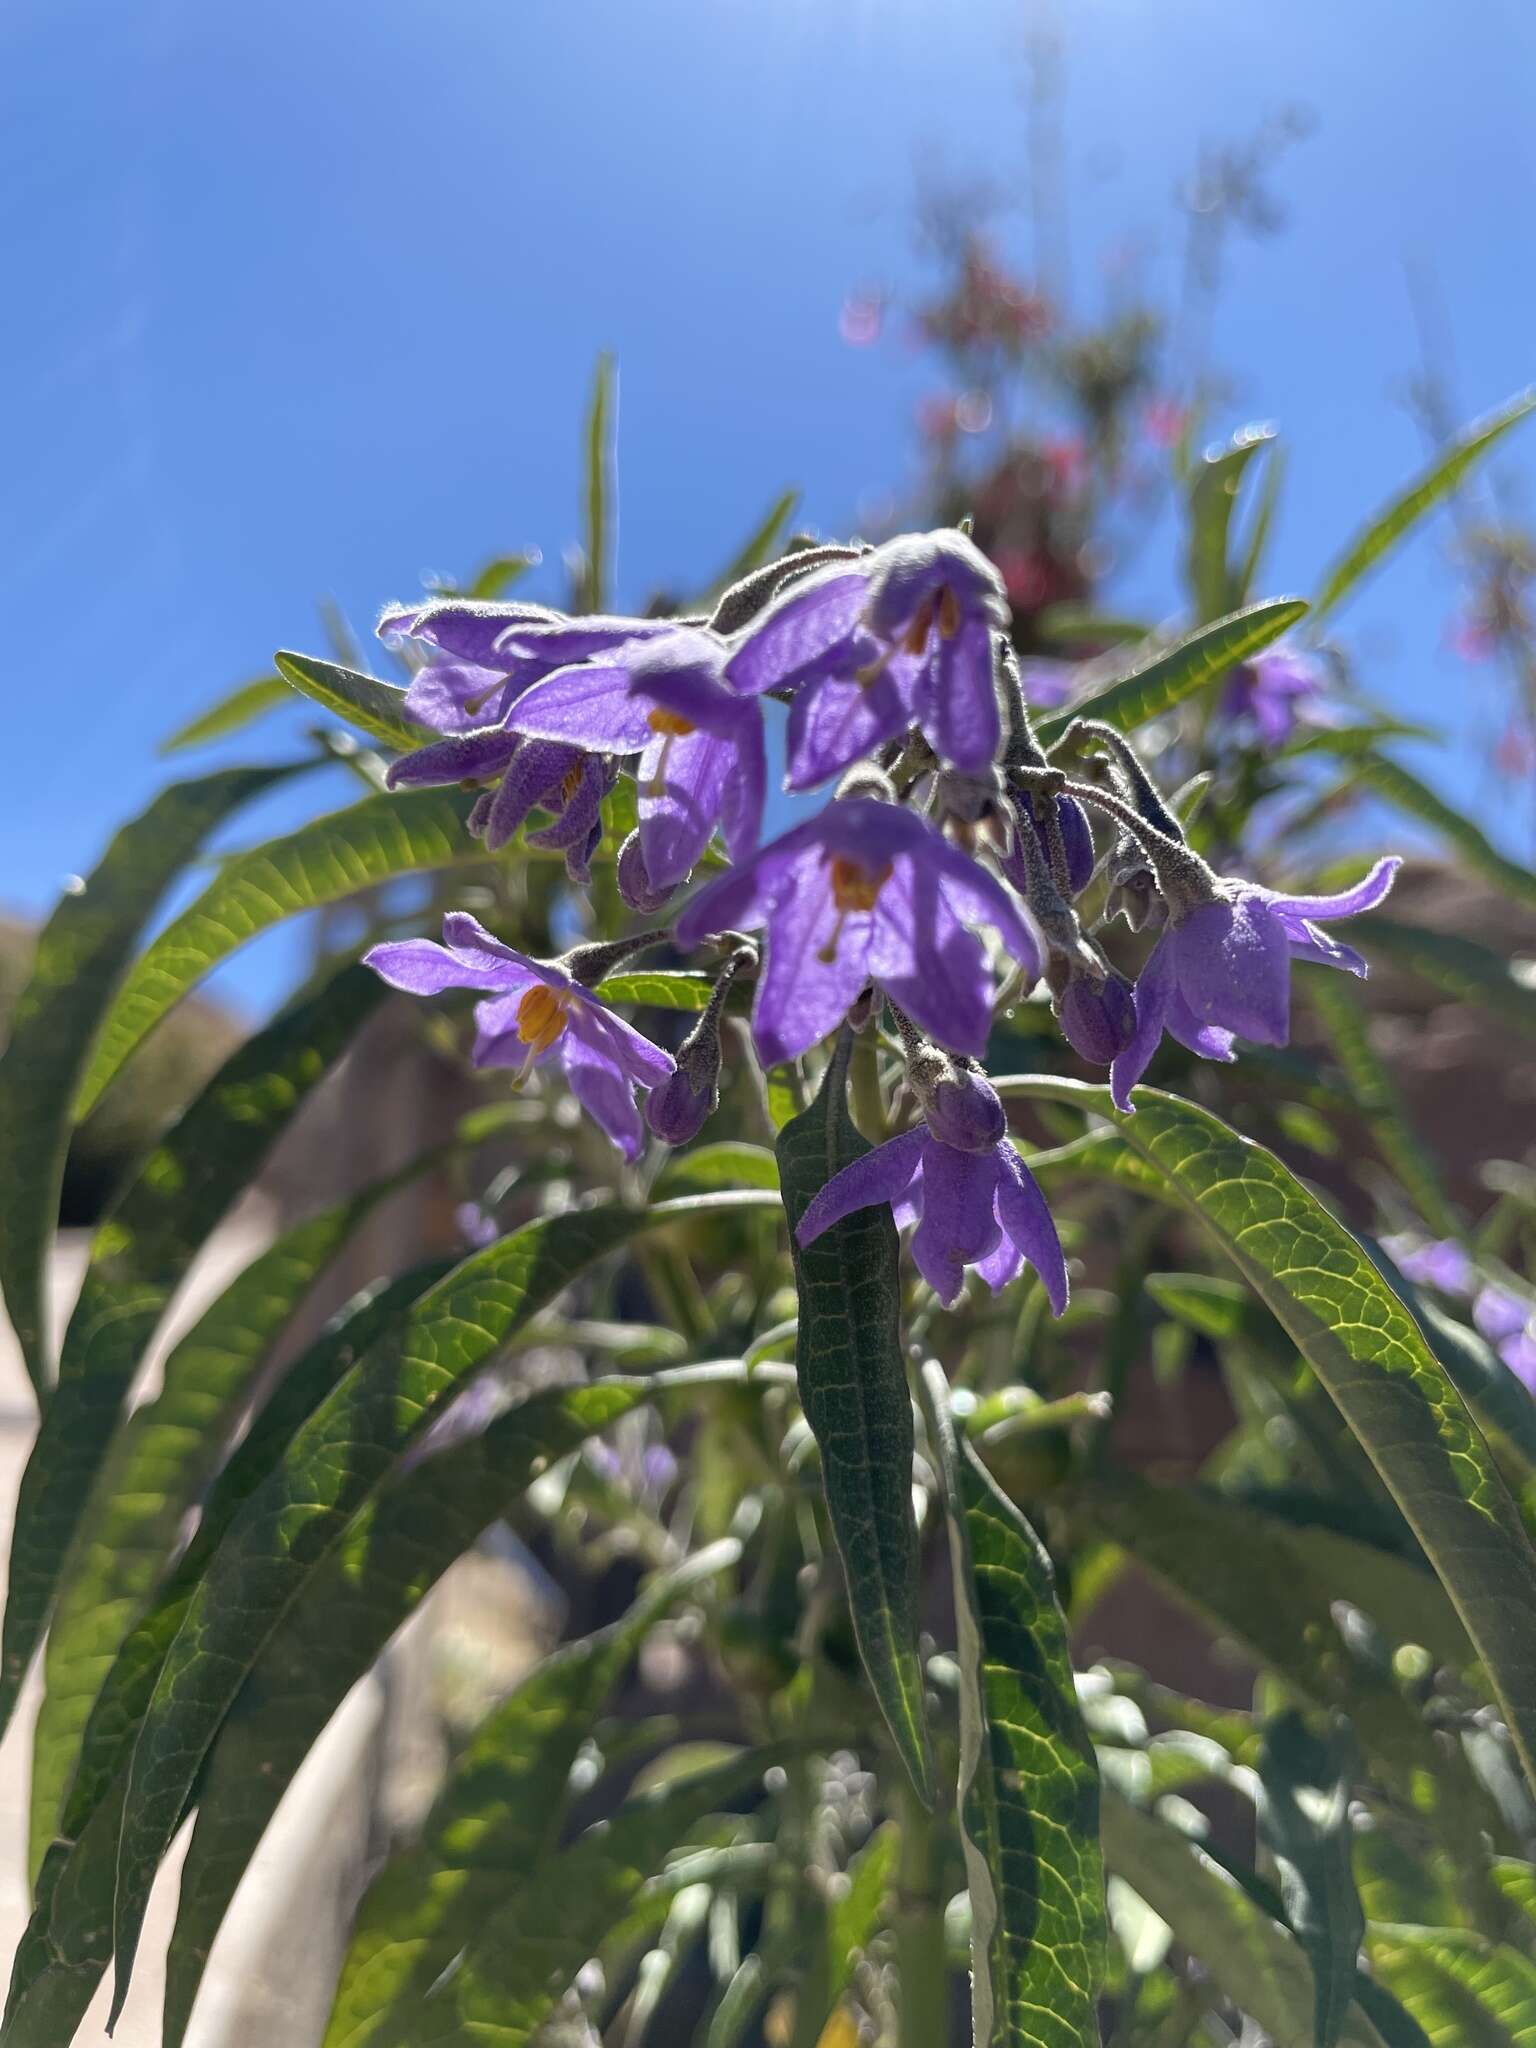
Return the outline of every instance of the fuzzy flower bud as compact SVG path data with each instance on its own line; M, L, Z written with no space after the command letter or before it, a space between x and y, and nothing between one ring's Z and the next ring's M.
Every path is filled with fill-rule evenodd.
M719 1023L732 985L740 973L757 965L756 949L744 946L731 956L699 1020L677 1051L675 1072L648 1095L645 1112L651 1131L665 1142L675 1146L691 1142L718 1105L722 1055Z
M1100 984L1087 974L1073 972L1054 1006L1063 1034L1078 1053L1091 1064L1107 1066L1131 1043L1136 1023L1132 986L1112 971Z
M941 1142L964 1152L981 1152L995 1147L1006 1135L1006 1115L1001 1101L980 1069L953 1058L912 1031L909 1023L903 1035L908 1039L907 1078L921 1105L930 1133Z
M638 831L632 831L620 847L616 864L616 880L619 893L626 905L642 915L651 915L660 909L676 891L672 889L657 889L651 881L642 850Z

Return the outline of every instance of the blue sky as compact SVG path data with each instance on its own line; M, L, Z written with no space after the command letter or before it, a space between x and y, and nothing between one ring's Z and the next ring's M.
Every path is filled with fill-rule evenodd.
M621 359L619 597L630 601L713 568L779 487L798 484L811 522L846 528L864 496L910 480L920 366L899 348L848 350L835 324L845 290L864 279L916 286L911 205L925 175L1019 181L1025 158L1021 0L264 0L260 7L13 0L0 27L0 219L12 311L0 339L10 427L0 489L0 579L11 627L8 770L0 787L0 904L39 912L163 778L155 740L285 645L320 646L314 601L328 592L365 628L381 603L496 550L538 544L552 567L577 524L577 422L597 347ZM1061 0L1068 210L1080 296L1092 304L1100 251L1134 243L1154 283L1172 276L1180 245L1169 196L1201 139L1236 138L1288 102L1310 106L1318 131L1280 167L1286 233L1233 251L1214 351L1240 378L1230 419L1275 418L1290 442L1290 485L1268 585L1305 592L1338 540L1423 457L1398 395L1418 359L1403 264L1430 267L1454 331L1456 397L1468 415L1496 403L1536 374L1532 201L1536 194L1536 14L1520 0L1412 7L1395 0L1296 0L1279 10L1215 0ZM1436 536L1410 549L1342 621L1377 692L1453 734L1434 771L1453 792L1482 790L1472 744L1491 727L1481 680L1442 645L1451 588ZM236 996L263 996L284 953L268 945L226 978ZM1165 554L1140 573L1166 608L1175 590Z

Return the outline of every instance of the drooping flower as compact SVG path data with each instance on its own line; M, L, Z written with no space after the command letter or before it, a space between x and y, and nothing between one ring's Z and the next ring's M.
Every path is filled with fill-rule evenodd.
M983 1076L962 1071L930 1093L926 1122L872 1150L837 1172L810 1202L796 1230L797 1241L804 1247L855 1210L889 1202L899 1228L916 1221L912 1249L918 1268L947 1307L960 1298L966 1266L974 1266L994 1293L1003 1289L1028 1262L1039 1274L1054 1312L1061 1315L1068 1301L1068 1280L1058 1235L1041 1191L1007 1135L1001 1103Z
M1266 747L1278 747L1290 739L1298 723L1313 719L1325 688L1323 667L1316 657L1282 642L1234 668L1222 695L1222 709L1227 719L1250 721L1258 740Z
M789 730L789 785L812 788L916 723L944 761L967 773L981 772L997 755L1001 729L994 671L994 635L1009 620L1006 596L998 573L967 537L953 528L892 540L847 564L834 564L791 585L745 632L726 669L730 682L749 695L780 688L795 691Z
M629 1161L639 1157L645 1134L634 1092L662 1084L673 1071L674 1061L556 964L537 961L503 944L466 913L453 912L444 919L444 944L421 938L376 945L365 960L389 985L415 995L433 995L457 988L484 989L488 998L476 1007L477 1037L472 1060L477 1067L511 1067L520 1083L533 1068L554 1061L561 1065L574 1095Z
M924 1032L953 1051L981 1056L991 1024L992 977L972 923L993 926L1031 984L1039 975L1041 956L1035 932L1000 885L914 813L868 796L835 798L814 818L778 838L734 871L707 885L686 907L674 928L678 944L689 947L716 931L766 929L765 955L755 1000L753 1027L759 1053L770 1064L799 1056L838 1025L866 986L873 984L910 1015Z
M1328 937L1320 925L1371 910L1386 897L1401 861L1383 858L1355 888L1335 896L1293 896L1233 878L1215 882L1215 896L1171 917L1135 984L1136 1033L1114 1063L1111 1075L1112 1096L1121 1110L1130 1110L1129 1092L1147 1068L1165 1029L1188 1049L1205 1058L1231 1062L1235 1037L1277 1047L1289 1038L1290 965L1293 959L1310 960L1364 977L1367 963L1357 951Z
M568 742L604 754L639 754L639 850L651 891L668 891L687 879L718 822L733 860L742 860L756 847L765 795L766 769L761 705L733 689L724 676L729 647L713 633L683 625L613 650L609 657L558 670L527 690L510 713L510 724L531 738Z

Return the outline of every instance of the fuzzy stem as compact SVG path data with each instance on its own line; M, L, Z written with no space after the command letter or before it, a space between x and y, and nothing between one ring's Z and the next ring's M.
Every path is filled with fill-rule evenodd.
M899 1980L899 2037L901 2048L941 2048L950 2040L947 1962L942 1909L937 1893L937 1833L934 1821L908 1790L904 1796L900 1826L900 1851L893 1920Z

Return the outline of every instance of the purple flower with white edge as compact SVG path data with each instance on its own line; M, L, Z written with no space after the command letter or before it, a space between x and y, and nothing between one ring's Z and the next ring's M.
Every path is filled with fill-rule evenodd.
M916 1222L911 1251L921 1273L946 1307L953 1305L963 1289L965 1268L972 1265L995 1293L1016 1277L1027 1261L1038 1273L1057 1316L1068 1305L1068 1281L1060 1242L1044 1196L1007 1135L1001 1103L983 1075L957 1070L952 1081L931 1092L926 1121L854 1160L831 1178L808 1205L796 1229L796 1241L804 1247L852 1212L889 1202L898 1228Z
M1355 888L1335 896L1292 896L1237 879L1215 880L1214 895L1185 909L1171 908L1169 922L1152 951L1135 986L1136 1033L1111 1067L1112 1096L1120 1110L1130 1111L1130 1091L1144 1073L1165 1031L1202 1058L1233 1061L1235 1037L1277 1047L1288 1041L1291 960L1311 960L1365 977L1368 965L1357 951L1326 936L1320 925L1374 909L1388 894L1401 860L1382 858Z
M1315 707L1324 690L1324 670L1318 658L1282 642L1234 669L1222 694L1222 710L1227 718L1250 720L1259 741L1266 747L1277 747L1289 740L1299 722L1316 722Z
M604 753L639 754L639 849L652 890L669 891L689 876L718 822L733 860L743 860L757 844L766 788L766 763L761 705L736 691L724 677L729 646L704 628L681 626L616 650L612 658L562 669L533 686L518 702L510 718L519 731L538 739L567 741Z
M467 913L453 912L444 919L444 944L420 938L374 946L364 959L390 986L424 997L460 988L485 990L488 998L476 1007L477 1037L473 1057L476 1067L511 1067L519 1084L534 1067L558 1061L575 1096L628 1161L637 1159L644 1143L644 1128L634 1093L663 1083L673 1071L674 1060L554 964L537 961L499 942Z
M865 988L873 984L909 1015L926 1034L957 1052L981 1056L991 1027L992 977L973 923L993 926L1030 984L1039 977L1041 956L1035 930L1001 885L914 813L872 797L835 798L814 818L791 830L696 895L676 922L675 940L688 948L715 931L766 929L765 954L755 998L753 1028L759 1053L767 1065L798 1057L836 1027Z
M966 773L981 772L996 757L1002 728L994 672L994 635L1010 618L999 573L966 536L952 528L892 540L849 563L834 564L790 585L743 633L726 671L730 681L749 695L782 688L795 691L789 730L789 787L814 787L913 724L919 726L942 759Z

